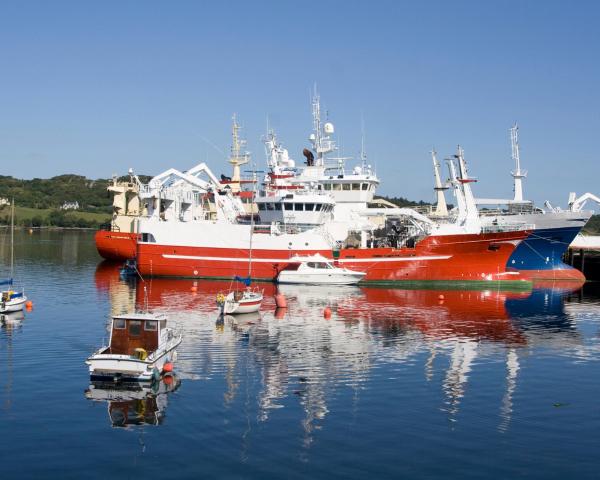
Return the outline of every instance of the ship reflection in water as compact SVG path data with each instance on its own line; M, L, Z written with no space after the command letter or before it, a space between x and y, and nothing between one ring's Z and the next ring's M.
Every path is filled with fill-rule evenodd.
M107 382L93 382L85 392L86 399L98 402L106 402L108 406L108 414L113 427L125 427L145 425L160 425L165 417L168 393L175 391L180 386L180 380L175 376L168 376L152 384L117 385Z
M592 357L595 345L586 343L566 305L577 304L580 285L571 283L538 285L532 291L424 289L388 289L368 287L339 287L261 284L265 297L261 313L217 318L215 295L229 286L229 282L201 280L152 279L132 282L119 279L118 268L102 263L95 272L98 291L109 296L113 314L141 307L147 302L151 310L167 312L185 332L176 368L181 379L210 382L216 379L223 381L222 396L224 406L246 401L251 390L256 422L266 422L280 409L300 405L303 411L303 445L308 448L327 417L336 414L330 405L341 391L349 391L357 409L367 381L384 380L397 389L420 389L423 384L440 386L441 392L437 406L452 424L459 421L467 396L475 393L468 382L479 371L501 362L502 368L494 367L492 403L497 414L497 429L501 432L509 431L515 408L513 399L524 369L523 360L536 348L565 350L578 358ZM286 310L275 309L274 295L277 291L285 295L288 305ZM323 311L328 305L333 311L331 319L324 318Z

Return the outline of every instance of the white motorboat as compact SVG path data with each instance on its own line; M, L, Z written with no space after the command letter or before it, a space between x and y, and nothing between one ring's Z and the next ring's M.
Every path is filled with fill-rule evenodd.
M234 290L225 295L220 292L217 296L217 304L220 310L220 314L227 315L244 314L258 312L262 303L263 298L263 294L261 290L247 288L246 290Z
M110 331L110 340L108 346L103 346L86 360L92 381L111 380L117 382L145 382L157 380L163 371L165 364L174 362L176 358L176 347L183 341L180 333L167 326L167 317L163 314L139 313L113 316Z
M290 258L290 264L283 270L279 274L277 279L278 283L295 284L319 284L342 285L350 285L359 283L367 273L334 266L334 261L320 255L312 255L310 256L295 256Z

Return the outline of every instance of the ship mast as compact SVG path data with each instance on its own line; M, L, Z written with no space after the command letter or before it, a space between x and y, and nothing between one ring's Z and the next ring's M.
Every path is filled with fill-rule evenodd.
M437 153L434 148L431 152L433 164L435 180L435 185L434 190L436 193L437 198L437 202L436 209L434 213L435 216L444 217L448 216L447 204L446 203L444 191L448 189L448 186L442 185L440 173L440 164L438 161L436 155Z
M231 180L232 182L231 186L232 190L236 192L240 190L240 181L241 179L240 166L249 162L249 152L243 150L246 145L246 141L240 137L240 126L237 122L236 114L234 114L232 118L233 122L232 127L232 139L231 154L228 162L233 165L233 171Z
M320 98L315 85L311 103L312 103L313 125L313 132L309 137L309 139L317 156L315 164L317 166L324 166L325 162L325 154L335 151L337 148L331 137L334 132L334 128L333 124L329 122L321 123L320 108Z
M510 130L511 140L512 158L515 163L515 170L511 172L514 180L514 202L524 202L523 198L522 179L527 176L527 171L521 169L520 162L518 138L518 126L516 122Z
M14 215L15 211L14 206L14 198L13 196L11 203L11 246L10 269L10 278L12 279L14 276Z

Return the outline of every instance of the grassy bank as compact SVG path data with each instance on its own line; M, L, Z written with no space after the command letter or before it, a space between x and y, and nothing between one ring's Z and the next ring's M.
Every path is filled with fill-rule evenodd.
M40 209L15 206L15 224L19 226L38 227L49 226L95 228L103 224L110 222L110 215L103 213L98 213L74 211L65 212L57 209ZM5 206L0 209L0 224L6 225L10 224L10 206Z

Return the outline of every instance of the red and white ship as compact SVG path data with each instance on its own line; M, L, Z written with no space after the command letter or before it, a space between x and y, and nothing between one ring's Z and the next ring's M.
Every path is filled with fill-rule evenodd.
M240 183L239 166L248 162L248 154L242 152L235 120L231 162L235 168L233 177L219 182L204 163L184 173L171 169L155 178L146 186L138 186L141 215L136 219L132 243L136 243L137 266L142 275L202 278L230 278L246 273L252 237L253 278L273 282L281 270L290 266L292 256L319 254L345 268L366 272L364 282L384 283L432 281L475 282L521 282L520 273L506 271L505 264L517 245L530 234L527 225L494 226L483 227L466 176L454 176L453 184L458 203L458 214L452 221L431 219L407 208L368 208L379 181L363 158L363 165L346 176L342 159L326 158L326 154L335 150L332 123L321 124L318 96L313 102L314 132L310 137L316 157L306 150L307 167L294 172L294 165L271 135L266 141L270 170L264 189L255 199L260 221L255 225L247 220L255 215L253 203L249 210L232 184ZM131 255L130 244L124 244L116 255ZM332 174L331 161L337 162L338 173ZM463 167L462 151L458 152L459 168Z

